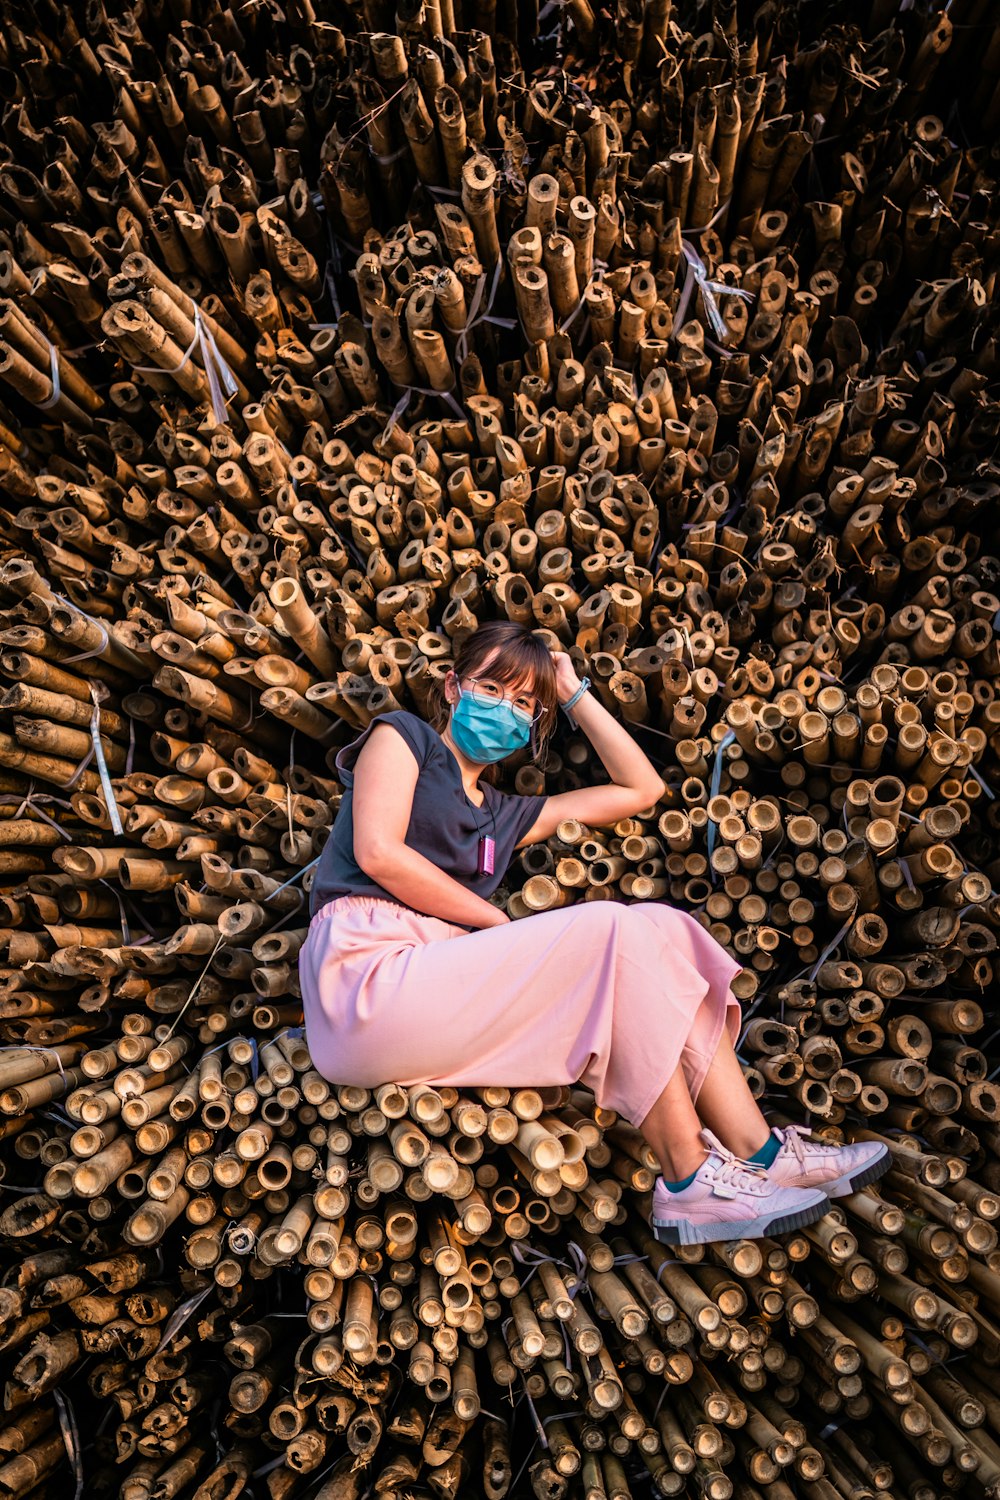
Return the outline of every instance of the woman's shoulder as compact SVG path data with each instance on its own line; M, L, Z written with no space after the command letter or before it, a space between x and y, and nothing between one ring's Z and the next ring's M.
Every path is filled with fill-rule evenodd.
M382 723L387 723L401 736L411 749L420 766L424 766L433 755L440 738L430 725L418 715L402 708L376 715L354 740L340 750L335 757L335 765L343 783L349 786L353 780L353 769L362 748L370 739L375 728Z
M377 717L397 721L405 721L423 729L430 729L430 725L419 714L407 709L395 709Z
M383 718L389 721L410 745L423 767L438 764L442 759L450 754L439 732L425 719L410 710L398 709L379 716L369 725L369 730Z
M406 709L398 709L379 716L390 721L399 729L414 736L427 745L433 747L442 743L440 735L429 723L418 714Z

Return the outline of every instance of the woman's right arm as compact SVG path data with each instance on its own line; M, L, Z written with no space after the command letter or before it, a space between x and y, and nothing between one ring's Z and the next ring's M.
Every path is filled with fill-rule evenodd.
M458 924L480 928L503 925L510 920L504 912L441 870L435 863L405 843L419 767L410 748L390 725L379 732L375 726L355 762L352 803L354 858L361 869L390 894L418 911Z

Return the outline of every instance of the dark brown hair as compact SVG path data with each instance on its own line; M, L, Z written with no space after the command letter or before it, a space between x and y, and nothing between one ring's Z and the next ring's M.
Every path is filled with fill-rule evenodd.
M534 759L540 756L556 725L558 712L555 663L544 639L525 625L509 620L495 620L482 623L468 635L455 655L453 669L459 678L478 674L492 653L498 653L490 664L487 675L506 688L528 683L544 711L533 731L531 746ZM432 686L428 704L429 723L440 733L448 727L451 707L444 695L443 678ZM483 768L479 778L494 784L498 763L489 763Z

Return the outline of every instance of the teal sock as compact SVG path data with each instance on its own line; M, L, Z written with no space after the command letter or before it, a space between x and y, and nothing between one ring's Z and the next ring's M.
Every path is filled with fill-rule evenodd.
M747 1159L750 1162L768 1169L773 1163L781 1147L781 1143L777 1136L772 1131L764 1145L760 1149Z
M678 1181L669 1181L664 1178L662 1180L668 1191L676 1193L688 1187L694 1180L697 1175L697 1171Z

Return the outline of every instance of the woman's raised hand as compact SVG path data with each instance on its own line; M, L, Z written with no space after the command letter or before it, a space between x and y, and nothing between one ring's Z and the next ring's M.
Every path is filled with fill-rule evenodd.
M569 699L582 684L569 655L563 651L549 650L556 668L556 677L557 695L561 703Z

